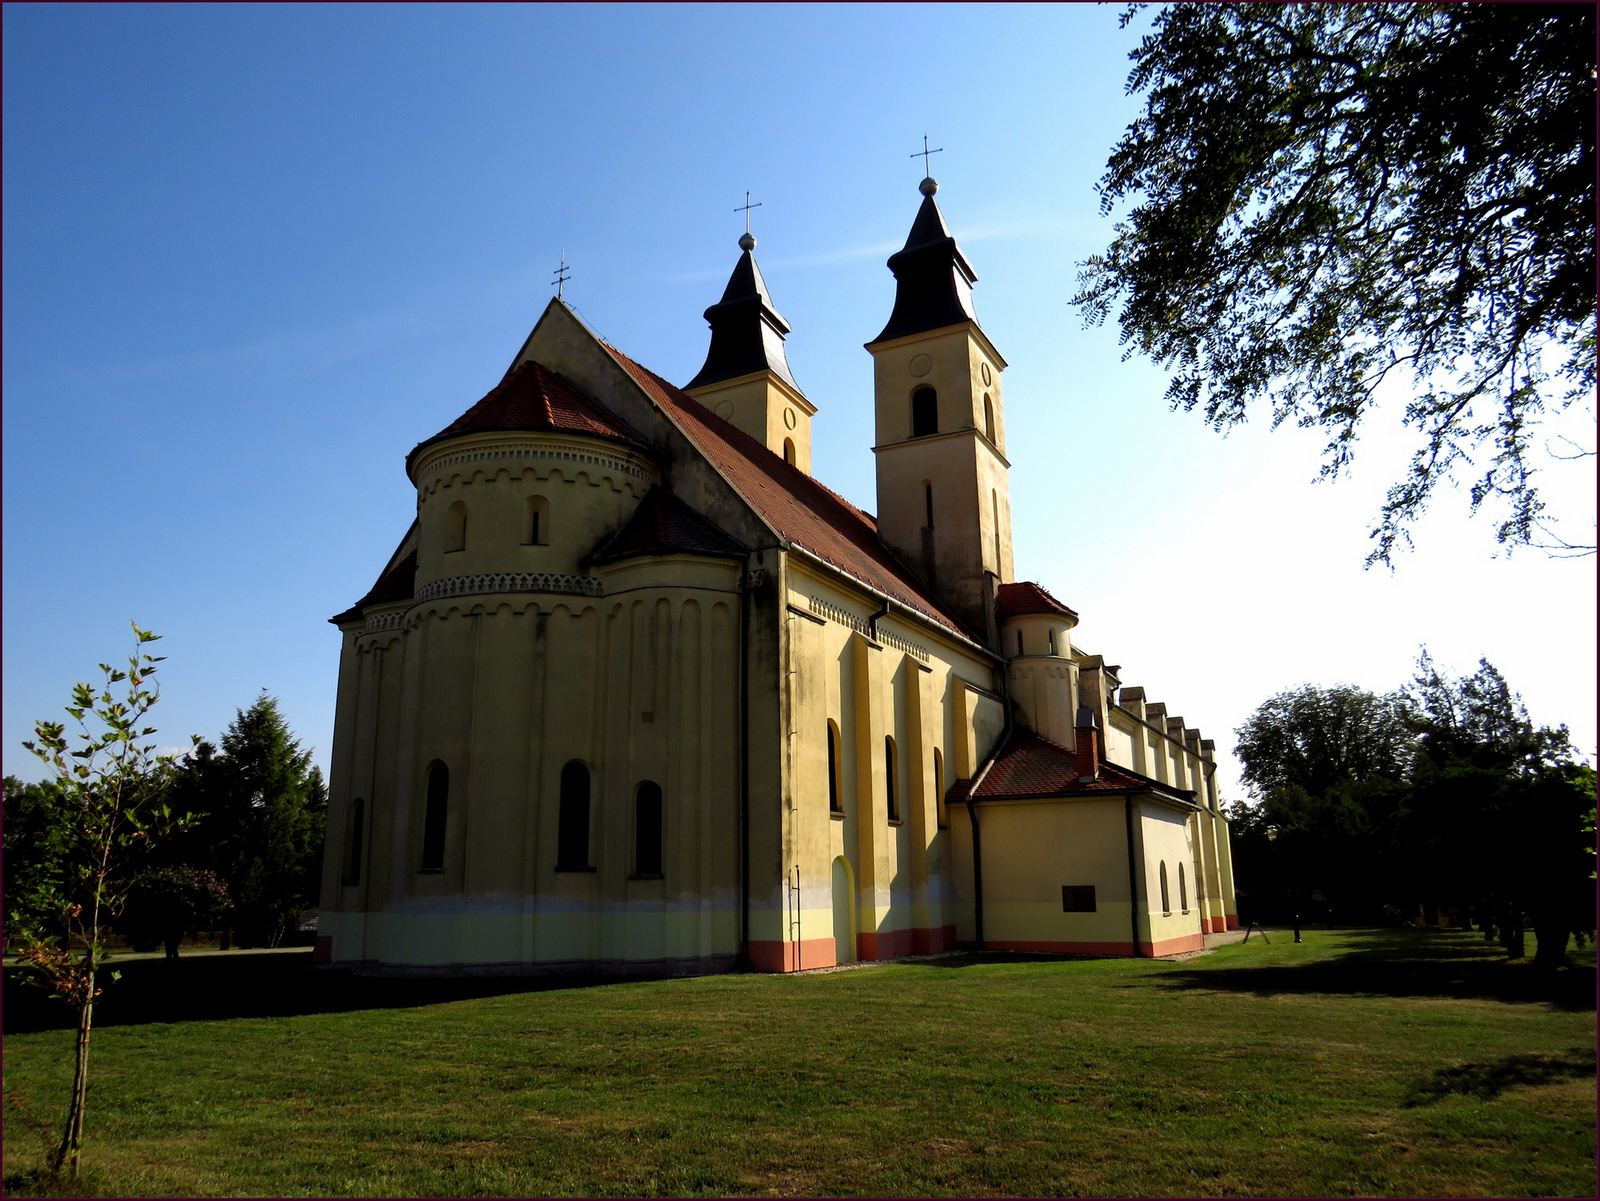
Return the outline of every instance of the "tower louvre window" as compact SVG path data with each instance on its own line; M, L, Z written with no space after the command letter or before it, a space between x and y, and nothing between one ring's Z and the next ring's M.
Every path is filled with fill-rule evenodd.
M985 432L988 439L992 444L996 444L996 431L993 404L989 394L985 393L983 398L984 404Z
M912 397L912 433L915 438L938 433L938 411L936 390L930 387L923 387L916 390Z

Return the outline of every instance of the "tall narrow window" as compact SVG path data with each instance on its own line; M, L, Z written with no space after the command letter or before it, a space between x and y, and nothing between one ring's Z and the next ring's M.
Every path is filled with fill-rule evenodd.
M1178 866L1178 877L1181 911L1186 914L1189 912L1189 907L1186 882L1185 866L1180 862Z
M933 752L936 796L936 817L937 823L940 828L948 827L948 813L946 804L943 761L941 748L935 747Z
M925 482L925 494L926 528L931 529L934 527L933 492L931 482Z
M827 724L828 784L829 809L831 813L843 813L840 783L839 746L839 731L835 723L830 719Z
M895 744L892 737L885 737L886 766L885 771L888 820L899 821L896 772L896 757Z
M1052 656L1057 655L1055 632L1052 630L1047 631L1048 641L1048 653Z
M425 872L443 872L449 784L449 769L441 762L435 762L429 771L425 808L421 870Z
M991 494L994 537L995 570L998 575L1002 570L1001 533L997 490L991 489Z
M558 844L557 870L583 870L589 866L590 776L587 766L574 759L563 767L560 779Z
M1168 875L1166 865L1163 859L1159 866L1159 881L1162 910L1164 916L1171 916L1171 911L1169 894Z
M988 439L992 444L996 444L996 432L993 405L989 394L985 393L983 398L984 402L985 432Z
M1022 631L1018 629L1016 636L1016 641L1017 655L1020 656L1024 654L1023 637Z
M938 412L936 391L930 387L923 387L916 390L912 397L912 412L913 436L918 437L936 434L938 430Z
M530 496L527 502L526 533L526 545L547 545L549 540L548 501L542 496Z
M785 438L783 446L783 457L785 462L792 466L796 464L796 454L794 442L791 438Z
M660 877L663 870L663 811L662 792L659 785L651 781L644 781L638 787L636 794L635 833L635 875L641 877Z
M362 846L364 830L364 800L358 797L353 800L351 807L348 848L344 884L353 885L359 884L362 855Z
M448 552L465 550L467 517L466 507L462 501L456 501L450 505L447 511L444 549Z

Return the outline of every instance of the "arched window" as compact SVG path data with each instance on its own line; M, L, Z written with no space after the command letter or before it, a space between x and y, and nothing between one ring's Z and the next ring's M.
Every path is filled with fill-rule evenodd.
M1019 628L1016 635L1017 656L1024 655L1023 633Z
M828 786L829 813L842 813L842 794L840 772L840 758L839 733L837 725L830 718L827 722Z
M590 779L589 769L581 761L572 760L563 767L560 778L558 848L557 870L581 870L589 867Z
M663 871L663 804L661 787L652 781L644 781L637 787L635 814L635 875L641 877L660 877Z
M1189 907L1186 882L1185 866L1180 862L1178 866L1178 879L1181 911L1186 915L1189 911Z
M931 482L924 481L925 491L926 528L930 529L934 528L933 491Z
M1047 631L1048 639L1048 651L1049 655L1054 656L1057 654L1055 632L1052 630Z
M549 545L549 525L548 502L543 496L530 496L527 502L527 513L525 525L527 545Z
M449 790L449 773L446 765L436 761L429 770L425 807L421 869L425 872L442 872L444 868L446 825Z
M993 404L989 394L985 393L983 399L984 403L985 433L990 442L997 445Z
M1159 866L1159 878L1161 901L1164 916L1171 916L1167 867L1163 859Z
M886 791L888 820L899 821L896 770L896 751L894 739L886 736L885 741L886 767Z
M938 433L938 411L936 390L930 387L923 387L916 390L912 397L912 431L914 438Z
M946 803L943 758L941 748L935 747L933 752L936 796L936 805L937 823L940 828L948 827L949 823Z
M793 439L785 437L783 447L783 458L786 463L792 466L796 464L796 453Z
M450 505L447 511L444 550L449 552L465 550L467 517L466 507L462 501L456 501Z
M352 801L347 850L347 856L344 883L348 885L359 884L361 867L364 818L364 800L358 797Z

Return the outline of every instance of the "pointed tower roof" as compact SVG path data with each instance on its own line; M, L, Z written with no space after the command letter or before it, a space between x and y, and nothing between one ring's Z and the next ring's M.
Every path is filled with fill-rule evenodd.
M971 301L972 286L978 278L951 234L934 199L938 185L930 176L919 185L924 197L904 247L886 261L897 280L896 300L887 326L867 345L977 319Z
M739 239L742 252L720 301L703 312L712 332L710 348L703 369L684 387L693 388L769 369L798 392L786 360L784 338L791 328L776 310L752 253L757 240L747 233Z

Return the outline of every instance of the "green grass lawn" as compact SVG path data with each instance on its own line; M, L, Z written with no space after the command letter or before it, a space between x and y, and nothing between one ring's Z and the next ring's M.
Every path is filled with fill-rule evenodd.
M105 1025L96 1032L85 1157L88 1189L118 1195L956 1194L961 1195L1596 1195L1594 952L1548 978L1464 933L1313 930L1298 947L1285 934L1181 962L961 957L785 978L752 975L620 983L362 980L309 969L298 954L133 963L104 1000ZM59 1117L69 1087L71 1034L7 975L5 1060L7 1192L36 1191L41 1151L28 1122Z

